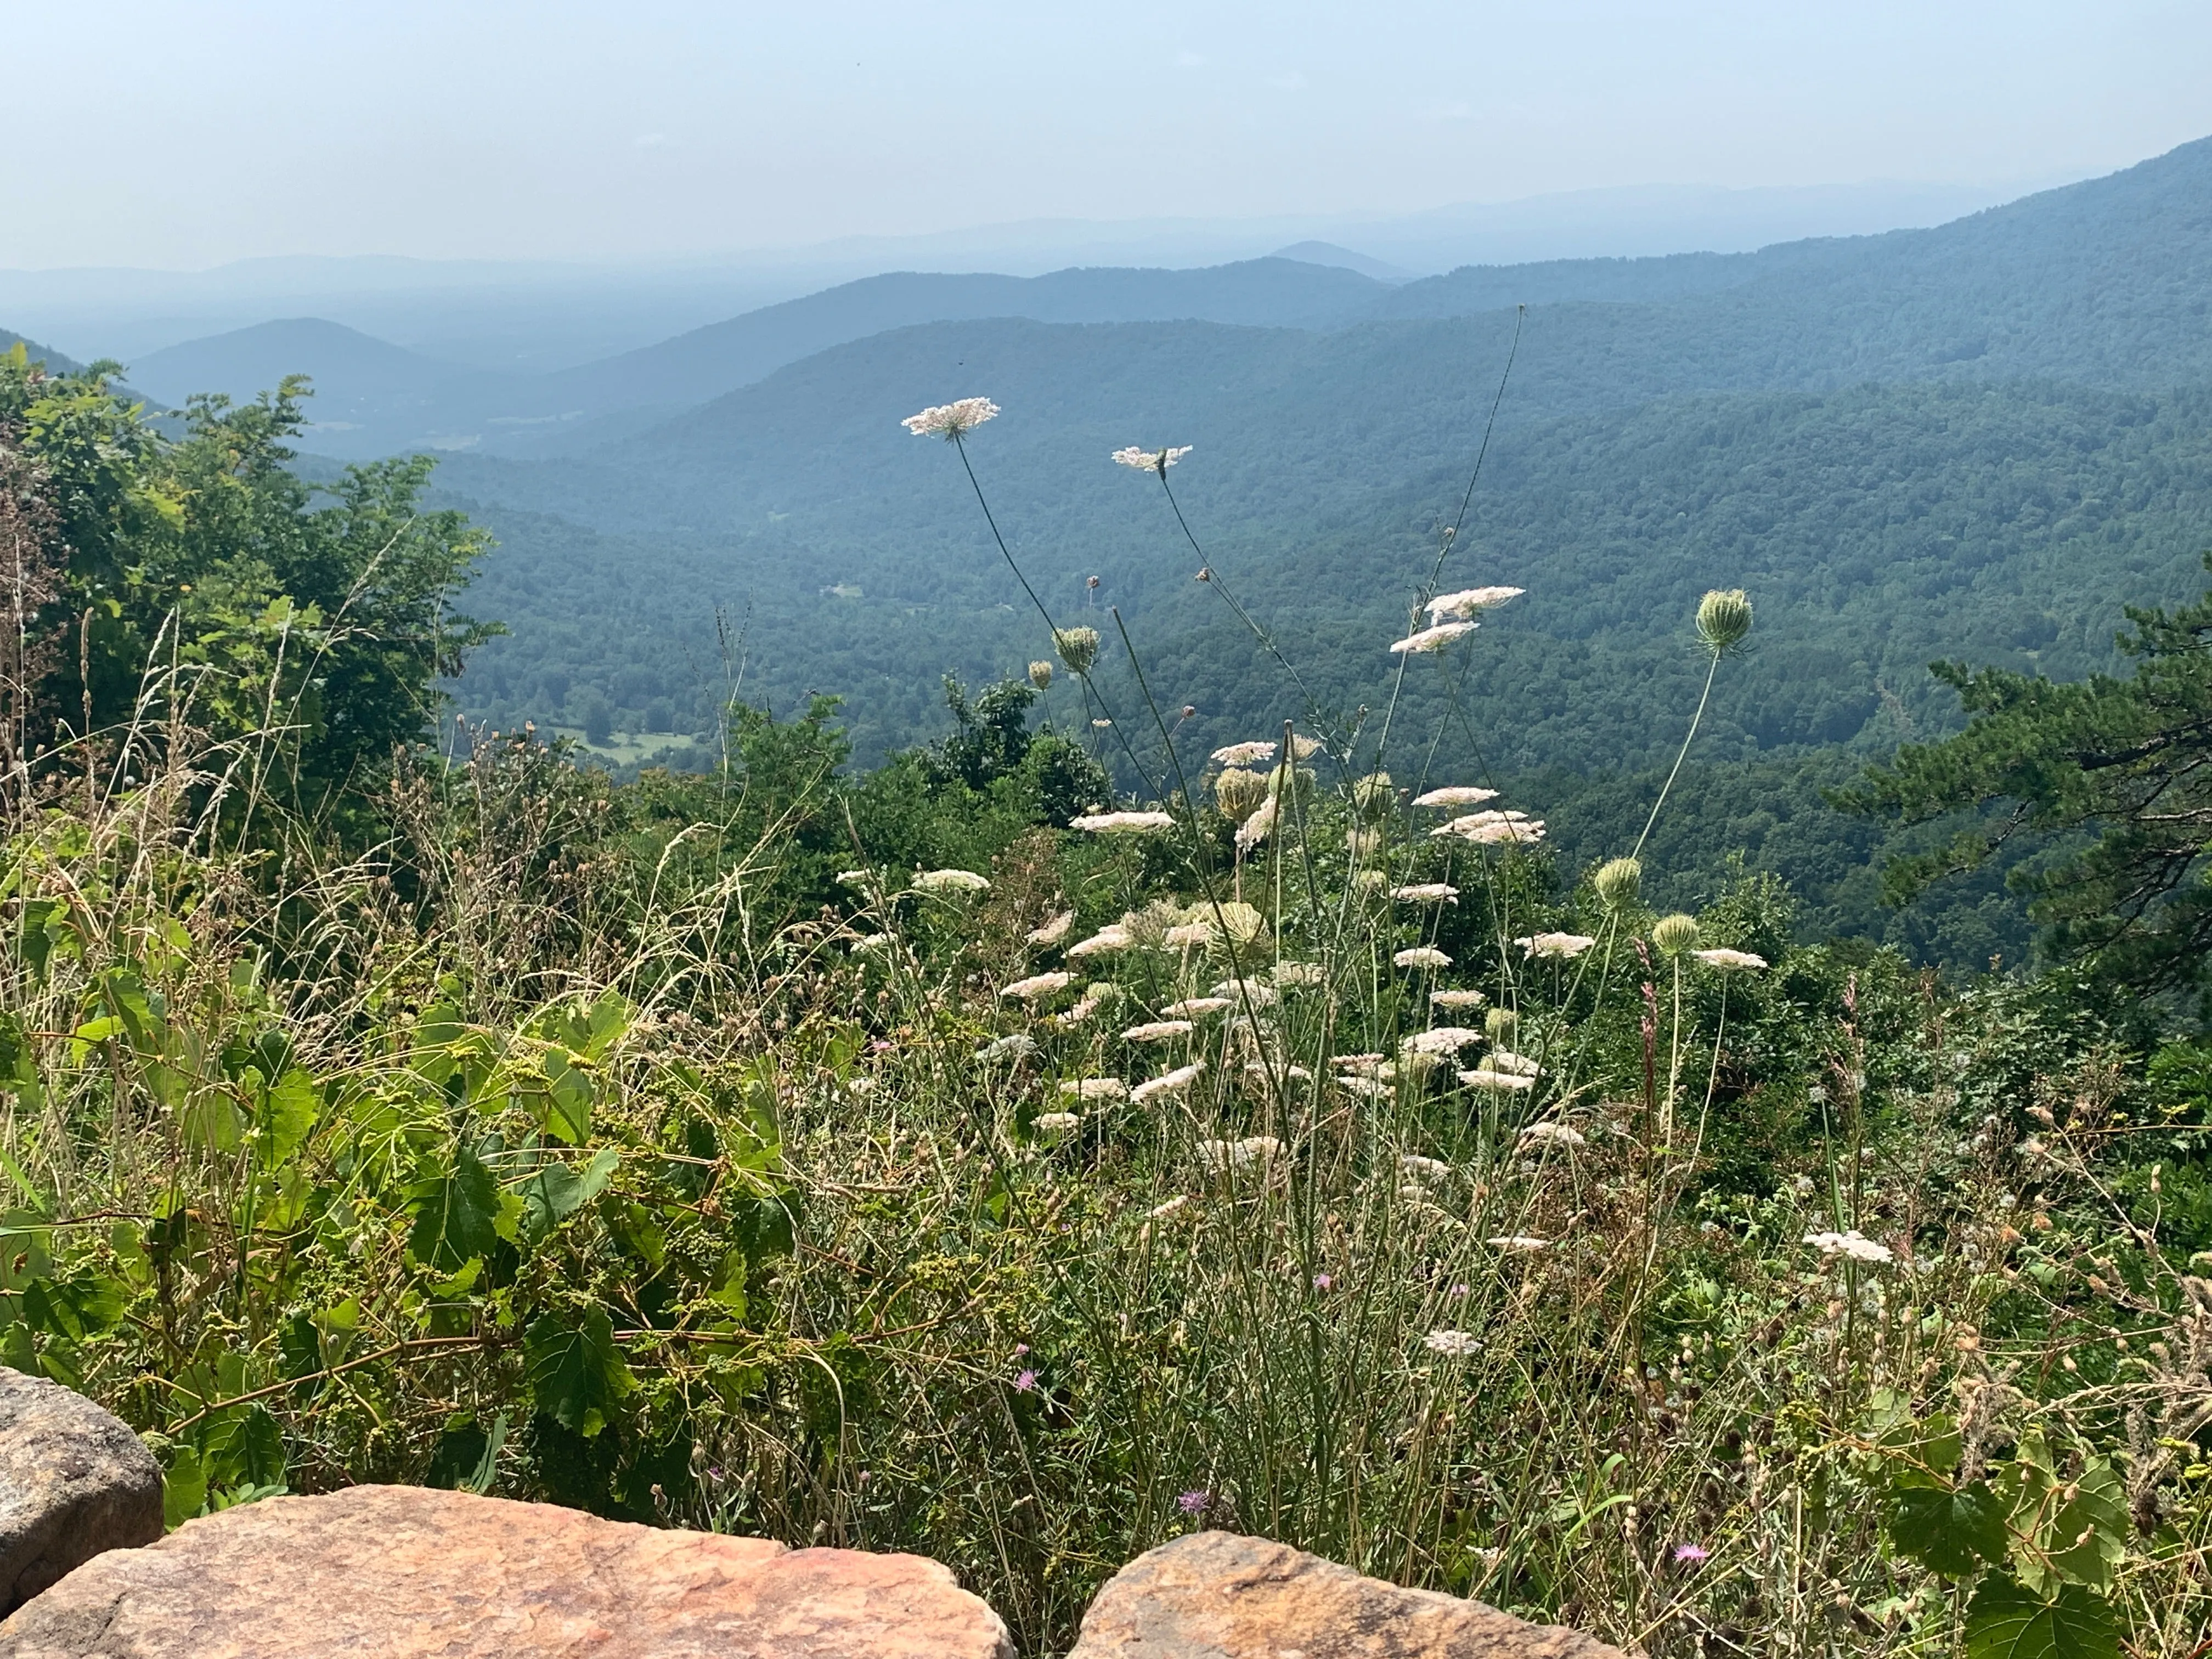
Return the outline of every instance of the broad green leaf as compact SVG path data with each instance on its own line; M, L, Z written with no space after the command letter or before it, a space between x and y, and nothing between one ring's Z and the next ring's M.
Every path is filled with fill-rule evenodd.
M547 1133L572 1145L580 1144L590 1133L593 1088L591 1077L559 1049L547 1049L541 1063L546 1083L546 1109L542 1126Z
M588 1017L588 1035L584 1051L588 1059L603 1060L629 1027L633 1010L628 1000L614 991L608 991L593 1004Z
M2124 1553L2130 1521L2123 1478L2101 1458L2087 1464L2074 1485L2076 1494L2051 1517L2044 1544L2052 1570L2064 1579L2102 1591L2109 1589Z
M611 1147L602 1149L580 1170L554 1161L543 1165L523 1187L520 1194L525 1208L521 1226L522 1239L534 1245L605 1189L619 1161L619 1152Z
M2111 1605L2082 1586L2066 1584L2052 1601L2039 1598L2008 1574L1992 1573L1984 1577L1967 1608L1966 1624L1966 1650L1970 1659L2119 1659L2118 1626Z
M1986 1481L1977 1481L1954 1490L1948 1486L1910 1484L1901 1479L1892 1490L1894 1510L1889 1528L1897 1552L1919 1561L1937 1572L1959 1577L2004 1558L2007 1543L2007 1507Z
M64 1279L44 1279L29 1284L22 1293L22 1310L27 1323L51 1334L76 1341L110 1328L120 1319L126 1300L124 1286L93 1268L83 1268Z
M489 1255L499 1243L497 1223L501 1210L501 1195L487 1167L471 1150L456 1146L453 1168L418 1184L410 1191L410 1205L416 1218L409 1236L408 1250L416 1261L445 1275L456 1273L471 1259Z
M204 1445L208 1484L219 1487L246 1486L258 1488L281 1486L285 1479L286 1461L281 1430L271 1413L257 1404L237 1415L217 1423L206 1436Z
M172 1530L201 1514L207 1504L208 1476L204 1461L197 1449L188 1445L176 1446L171 1464L164 1473L164 1509L166 1526Z
M269 1089L261 1115L262 1151L266 1165L274 1168L285 1163L296 1153L312 1131L320 1111L320 1092L312 1078L306 1071L295 1068L282 1073L277 1083Z
M535 1406L565 1426L586 1437L594 1437L605 1426L607 1409L635 1385L614 1342L611 1319L603 1308L592 1307L573 1326L550 1312L534 1322L525 1334L525 1359Z

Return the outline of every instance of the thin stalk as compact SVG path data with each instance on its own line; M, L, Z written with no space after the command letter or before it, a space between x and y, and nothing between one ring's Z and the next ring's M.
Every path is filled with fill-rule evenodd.
M1674 763L1630 856L1636 857L1639 855L1693 741L1707 705L1722 653L1716 652L1712 654L1707 678L1692 722Z

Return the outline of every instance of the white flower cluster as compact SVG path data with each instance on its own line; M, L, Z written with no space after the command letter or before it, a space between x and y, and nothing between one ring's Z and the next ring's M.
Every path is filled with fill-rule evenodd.
M1479 624L1471 621L1456 621L1436 624L1394 642L1389 647L1391 652L1401 654L1417 654L1431 653L1476 629Z
M1083 1101L1116 1100L1126 1098L1130 1091L1121 1078L1097 1077L1063 1080L1060 1085L1060 1091Z
M1394 965L1401 968L1419 968L1442 969L1451 965L1452 958L1444 952L1433 947L1422 946L1401 950L1393 954Z
M1449 786L1431 790L1414 799L1413 805L1431 807L1455 807L1464 805L1479 805L1497 797L1499 792L1494 789L1473 786Z
M1395 900L1407 902L1456 902L1459 890L1445 883L1429 883L1401 886L1390 890L1390 896Z
M1113 453L1111 459L1116 463L1136 469L1161 472L1179 462L1182 458L1192 452L1193 446L1165 447L1158 451L1148 451L1133 445Z
M1048 947L1056 944L1070 931L1075 918L1075 912L1071 910L1060 913L1038 927L1026 933L1026 941L1031 945Z
M1194 1028L1191 1020L1177 1018L1143 1024L1130 1028L1121 1033L1124 1040L1134 1042L1154 1042L1190 1034Z
M1444 1056L1455 1055L1461 1049L1483 1042L1483 1034L1470 1028L1441 1025L1406 1038L1403 1047L1407 1053Z
M1528 957L1559 960L1571 960L1592 946L1596 942L1593 937L1562 932L1553 932L1518 938L1514 942L1521 946Z
M1871 1264L1887 1264L1893 1260L1893 1252L1887 1247L1866 1237L1855 1228L1843 1232L1824 1231L1806 1234L1804 1242L1815 1247L1828 1259L1844 1258Z
M1161 1012L1170 1019L1186 1020L1221 1012L1235 1006L1230 996L1204 996L1183 999L1165 1007Z
M1097 933L1068 947L1065 954L1071 960L1082 959L1091 956L1109 954L1129 948L1135 943L1127 927L1121 924L1110 924Z
M1097 834L1131 834L1146 833L1171 828L1175 821L1170 813L1161 811L1119 811L1079 816L1070 820L1069 828Z
M919 873L913 878L913 887L924 893L976 892L988 890L991 884L988 879L979 874L963 869L945 868Z
M900 422L915 435L938 435L951 441L1001 413L998 406L985 397L970 397L945 405L929 407Z
M1426 608L1433 622L1448 618L1471 618L1481 611L1494 608L1522 595L1526 590L1508 586L1485 586L1440 596L1430 601Z
M1230 745L1212 752L1211 758L1216 763L1224 766L1250 766L1273 761L1279 746L1274 741L1252 741Z
M1729 948L1711 948L1694 951L1690 954L1705 965L1724 971L1754 971L1766 969L1770 965L1765 958L1757 954Z
M1479 1339L1466 1332L1455 1329L1439 1328L1429 1331L1422 1339L1424 1346L1432 1352L1446 1358L1467 1358L1479 1352L1482 1346Z
M1521 1139L1528 1142L1577 1147L1585 1146L1585 1139L1579 1132L1566 1125L1551 1121L1540 1121L1526 1125L1521 1132Z
M1487 1000L1486 994L1480 990L1468 988L1449 988L1432 991L1429 999L1433 1006L1448 1009L1472 1008L1482 1006Z
M1141 1104L1157 1097L1178 1094L1189 1086L1205 1070L1204 1061L1197 1061L1139 1084L1130 1092L1129 1097L1133 1103Z
M1200 1141L1194 1149L1200 1166L1212 1172L1246 1169L1271 1163L1282 1152L1282 1142L1272 1136L1254 1136L1234 1140L1211 1139Z
M1000 996L1030 1001L1051 995L1066 988L1073 981L1073 975L1064 971L1054 971L1028 977L1008 985L1001 990Z
M1479 845L1531 844L1545 838L1546 830L1544 823L1516 809L1485 811L1456 817L1429 832L1432 837L1457 836Z

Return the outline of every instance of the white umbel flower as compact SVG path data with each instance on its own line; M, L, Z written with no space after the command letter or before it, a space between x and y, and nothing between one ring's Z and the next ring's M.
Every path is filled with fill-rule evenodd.
M1187 1020L1221 1012L1234 1006L1233 1000L1227 996L1205 996L1185 999L1170 1005L1161 1011L1170 1018Z
M1129 1098L1133 1103L1142 1104L1156 1097L1179 1094L1200 1077L1205 1070L1204 1061L1194 1062L1137 1085L1130 1092Z
M1073 981L1073 975L1062 971L1054 971L1030 976L1008 985L1000 991L1000 996L1030 1001L1049 996L1065 988Z
M1401 968L1417 968L1442 969L1450 966L1452 959L1444 952L1433 947L1419 946L1399 951L1393 955L1394 965Z
M1575 1147L1585 1145L1585 1137L1569 1126L1555 1122L1543 1121L1526 1125L1520 1133L1523 1141Z
M1694 951L1690 953L1694 958L1710 967L1724 971L1754 971L1766 969L1770 965L1766 959L1758 954L1733 949L1717 947Z
M1039 1115L1033 1121L1035 1128L1041 1133L1055 1137L1074 1130L1082 1121L1079 1114L1067 1111L1054 1111Z
M1452 1174L1452 1165L1441 1160L1417 1154L1401 1154L1398 1162L1402 1173L1423 1182L1435 1184L1449 1180Z
M1277 799L1271 795L1238 826L1234 838L1239 854L1249 853L1271 832L1276 820L1278 809Z
M1193 446L1165 447L1158 451L1149 451L1132 446L1113 453L1111 459L1116 463L1135 469L1161 472L1179 462L1182 457L1192 452Z
M1498 607L1522 594L1526 590L1508 586L1484 586L1439 596L1430 601L1426 608L1432 620L1440 622L1447 618L1470 619L1480 611Z
M1273 741L1253 741L1230 745L1212 752L1211 758L1217 763L1225 766L1245 767L1272 762L1277 754L1278 744Z
M1459 890L1445 883L1428 883L1406 885L1390 889L1390 897L1400 902L1418 903L1434 902L1456 902Z
M1058 944L1070 931L1075 919L1075 911L1069 910L1060 913L1038 927L1029 932L1025 937L1029 944L1047 947Z
M1120 811L1079 816L1070 819L1069 828L1097 834L1137 834L1152 832L1171 828L1175 821L1170 814L1161 811Z
M1071 960L1085 958L1092 956L1109 954L1129 948L1134 942L1127 928L1119 924L1111 924L1096 933L1068 947L1065 954Z
M1522 1054L1500 1048L1493 1050L1486 1061L1491 1069L1510 1074L1533 1078L1540 1074L1540 1067L1535 1060Z
M1479 624L1469 620L1441 623L1419 630L1407 637L1395 641L1389 647L1391 652L1401 654L1431 653L1475 630Z
M1194 1030L1193 1022L1188 1019L1167 1019L1133 1026L1121 1033L1124 1040L1134 1042L1154 1042L1188 1035Z
M1482 991L1468 988L1449 988L1432 991L1429 996L1431 1006L1446 1009L1470 1008L1481 1006L1488 1000Z
M1060 1092L1085 1102L1124 1099L1130 1091L1124 1081L1119 1078L1097 1077L1063 1080L1059 1086Z
M1462 1085L1498 1093L1526 1091L1533 1087L1534 1079L1485 1066L1456 1073L1458 1079Z
M1000 414L998 405L983 397L970 397L945 405L929 407L900 422L915 435L936 435L952 441Z
M1497 798L1499 792L1494 789L1474 786L1450 786L1431 790L1414 799L1413 805L1428 807L1455 807L1465 805L1478 805Z
M1232 1140L1221 1139L1202 1140L1194 1148L1201 1166L1212 1171L1247 1169L1270 1163L1282 1152L1282 1142L1272 1136L1255 1136Z
M988 890L991 884L988 878L977 873L963 869L947 868L920 873L913 878L913 885L918 890L927 893L975 892Z
M1484 1034L1471 1028L1441 1026L1413 1035L1405 1040L1405 1050L1410 1053L1449 1056L1484 1040Z
M1824 1231L1806 1234L1804 1242L1817 1248L1823 1255L1831 1259L1844 1258L1870 1264L1886 1264L1893 1261L1893 1254L1887 1247L1866 1237L1855 1228L1843 1232Z
M1532 1236L1513 1235L1489 1238L1485 1241L1487 1245L1509 1254L1532 1254L1548 1247L1550 1241Z
M1017 1032L996 1039L976 1050L974 1057L980 1060L993 1060L1012 1057L1021 1058L1038 1052L1039 1046L1034 1038L1024 1033Z
M1597 941L1592 937L1562 932L1551 932L1518 938L1515 941L1529 957L1569 961L1590 948Z
M1482 1346L1480 1340L1468 1333L1458 1329L1439 1328L1429 1331L1422 1339L1423 1346L1430 1351L1445 1358L1468 1358L1478 1352Z

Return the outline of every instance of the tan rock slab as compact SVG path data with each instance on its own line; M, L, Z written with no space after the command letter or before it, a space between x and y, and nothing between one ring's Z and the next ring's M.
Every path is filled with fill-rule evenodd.
M1085 1617L1079 1641L1068 1659L1625 1659L1619 1650L1571 1628L1529 1624L1479 1602L1429 1591L1400 1588L1269 1540L1202 1531L1155 1548L1127 1565L1100 1590Z
M942 1565L919 1557L824 1549L788 1550L776 1542L614 1522L569 1510L420 1488L363 1486L319 1498L275 1498L191 1522L151 1547L98 1556L0 1624L0 1659L1013 1659L1003 1623Z
M0 1366L0 1616L8 1613L101 1551L141 1546L160 1537L163 1528L162 1472L149 1450L126 1425L88 1399L55 1383Z

